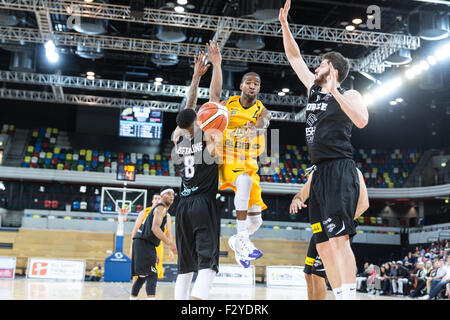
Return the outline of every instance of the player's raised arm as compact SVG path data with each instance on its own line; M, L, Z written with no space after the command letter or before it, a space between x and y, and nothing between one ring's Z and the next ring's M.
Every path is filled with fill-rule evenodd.
M284 8L280 8L279 19L282 27L283 37L283 42L286 55L289 62L292 67L301 81L305 85L309 94L309 90L314 83L315 76L309 69L307 65L301 55L300 50L289 28L288 22L287 20L291 2L291 0L287 0L285 4Z
M186 104L186 109L195 109L197 101L198 95L198 91L199 83L201 78L206 72L209 68L211 64L205 64L206 59L207 55L205 52L201 52L196 56L194 56L194 61L195 63L194 68L194 72L189 90L188 97Z
M221 67L222 59L219 46L213 39L207 44L208 52L208 58L211 63L213 67L212 77L210 87L210 101L220 102L221 95L223 82L222 75L222 71Z

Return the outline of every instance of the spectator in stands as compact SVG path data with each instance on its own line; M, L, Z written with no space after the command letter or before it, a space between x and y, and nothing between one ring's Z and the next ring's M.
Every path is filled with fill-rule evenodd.
M384 274L385 270L384 267L379 268L380 272L377 272L378 266L373 266L373 269L370 275L367 280L367 289L370 294L375 294L379 295L381 290L381 281L380 276L383 271Z
M406 286L410 281L410 273L408 269L404 266L403 267L403 263L401 260L397 261L397 278L395 282L397 287L397 290L393 289L400 295L404 295Z
M372 264L371 263L366 271L368 275L367 274L366 287L366 292L371 293L372 289L373 291L374 283L374 277L376 273L375 266Z
M397 265L395 261L392 261L390 264L391 268L389 278L390 276L390 281L392 290L391 293L392 295L396 295L397 293L397 289L398 269Z
M364 265L363 270L361 273L357 274L356 281L356 287L357 291L364 291L365 293L364 287L366 283L367 279L367 278L369 275L368 271L369 265L369 264L367 261Z
M390 277L389 279L390 273L390 268L389 263L385 263L383 266L382 270L384 270L382 273L380 269L380 274L381 288L380 295L386 295L390 293L390 287L391 289L390 282Z
M445 263L443 259L440 259L438 263L439 266L436 272L436 275L432 278L430 286L429 296L431 296L431 293L436 285L438 285L445 276L447 273L447 269L445 265Z
M431 288L431 284L432 280L436 277L437 271L439 268L439 260L435 260L433 263L433 268L428 272L427 277L427 294L429 294Z
M450 272L446 272L446 274L439 280L433 280L431 288L429 295L426 295L422 298L425 300L433 299L437 297L438 297L439 294L445 290L446 290L447 285L450 284ZM433 283L434 281L436 281L434 286Z
M90 275L87 280L88 281L99 281L102 279L104 271L103 270L101 264L98 264L91 270Z
M415 286L414 291L411 292L411 297L415 298L423 296L425 294L426 284L426 277L427 271L424 263L420 261L420 262L417 263L417 267L415 271L414 272L413 277L417 282Z

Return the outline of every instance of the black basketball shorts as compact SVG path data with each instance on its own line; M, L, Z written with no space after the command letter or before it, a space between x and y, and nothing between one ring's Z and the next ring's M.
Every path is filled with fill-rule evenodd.
M309 245L306 258L305 261L304 273L307 274L313 274L323 278L326 278L326 273L321 259L317 251L316 246L315 239L312 235Z
M157 273L156 266L156 262L157 254L155 246L147 240L139 239L134 239L132 245L132 276L147 276L153 273Z
M203 269L211 269L218 272L220 239L220 219L215 198L204 194L181 197L176 210L176 242L178 254L178 274L193 272Z
M309 218L316 244L327 241L331 238L342 236L347 234L351 237L356 234L356 224L354 220L358 201L360 188L358 175L355 163L352 159L337 159L323 162L316 166L311 183L309 204L308 206Z

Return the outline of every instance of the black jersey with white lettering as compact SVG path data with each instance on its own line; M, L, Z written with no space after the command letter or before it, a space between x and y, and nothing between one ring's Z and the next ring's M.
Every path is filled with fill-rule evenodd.
M161 240L158 238L156 236L151 229L152 227L155 209L160 206L164 206L164 204L162 203L158 203L148 214L146 218L137 231L133 239L139 239L146 240L156 247L160 245ZM164 232L167 220L167 213L163 218L160 229L161 227L162 232Z
M180 136L175 147L175 156L177 159L174 163L177 171L179 172L182 179L182 183L180 197L187 197L192 195L203 194L208 196L215 197L217 193L218 185L218 165L216 159L211 156L208 151L203 131L199 129L194 132L194 138L190 139L185 136Z
M320 86L314 85L311 87L306 110L306 141L310 157L312 164L317 164L326 160L349 158L353 158L353 148L351 142L351 133L353 124L349 117L344 112L331 93L322 93ZM346 90L339 86L338 90L342 95Z

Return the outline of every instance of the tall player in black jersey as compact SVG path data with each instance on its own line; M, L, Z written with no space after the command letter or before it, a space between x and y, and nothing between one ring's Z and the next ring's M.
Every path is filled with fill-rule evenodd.
M335 294L342 291L342 299L356 299L356 264L354 255L350 245L350 236L356 233L356 210L359 194L359 185L365 182L358 173L353 157L353 148L350 141L352 127L364 128L368 122L368 112L361 96L356 90L346 90L340 86L348 74L349 70L349 63L339 52L329 52L322 57L322 62L313 75L309 69L302 57L298 46L289 29L287 19L291 1L287 0L284 7L280 9L279 19L282 26L285 52L292 67L308 91L308 104L306 108L306 140L311 160L316 169L311 184L310 192L309 215L318 253L322 259L331 286Z
M167 220L167 211L174 200L174 190L167 186L162 188L160 193L161 197L161 201L156 205L152 209L133 237L132 248L132 276L138 276L132 286L130 300L136 300L140 290L145 282L146 286L147 299L154 300L156 291L157 277L156 265L158 261L156 249L162 241L166 244L173 253L176 254L176 246L164 233Z
M204 300L208 298L209 290L218 271L220 236L220 219L217 208L216 197L218 186L218 167L216 159L216 139L208 134L203 132L196 122L196 114L195 110L199 80L209 67L205 62L206 54L200 53L195 59L194 74L190 89L186 108L177 115L177 127L172 136L172 140L175 146L172 153L172 159L182 179L180 197L176 212L176 243L178 251L178 274L175 287L175 300L197 299ZM190 285L195 271L199 272L190 295Z

